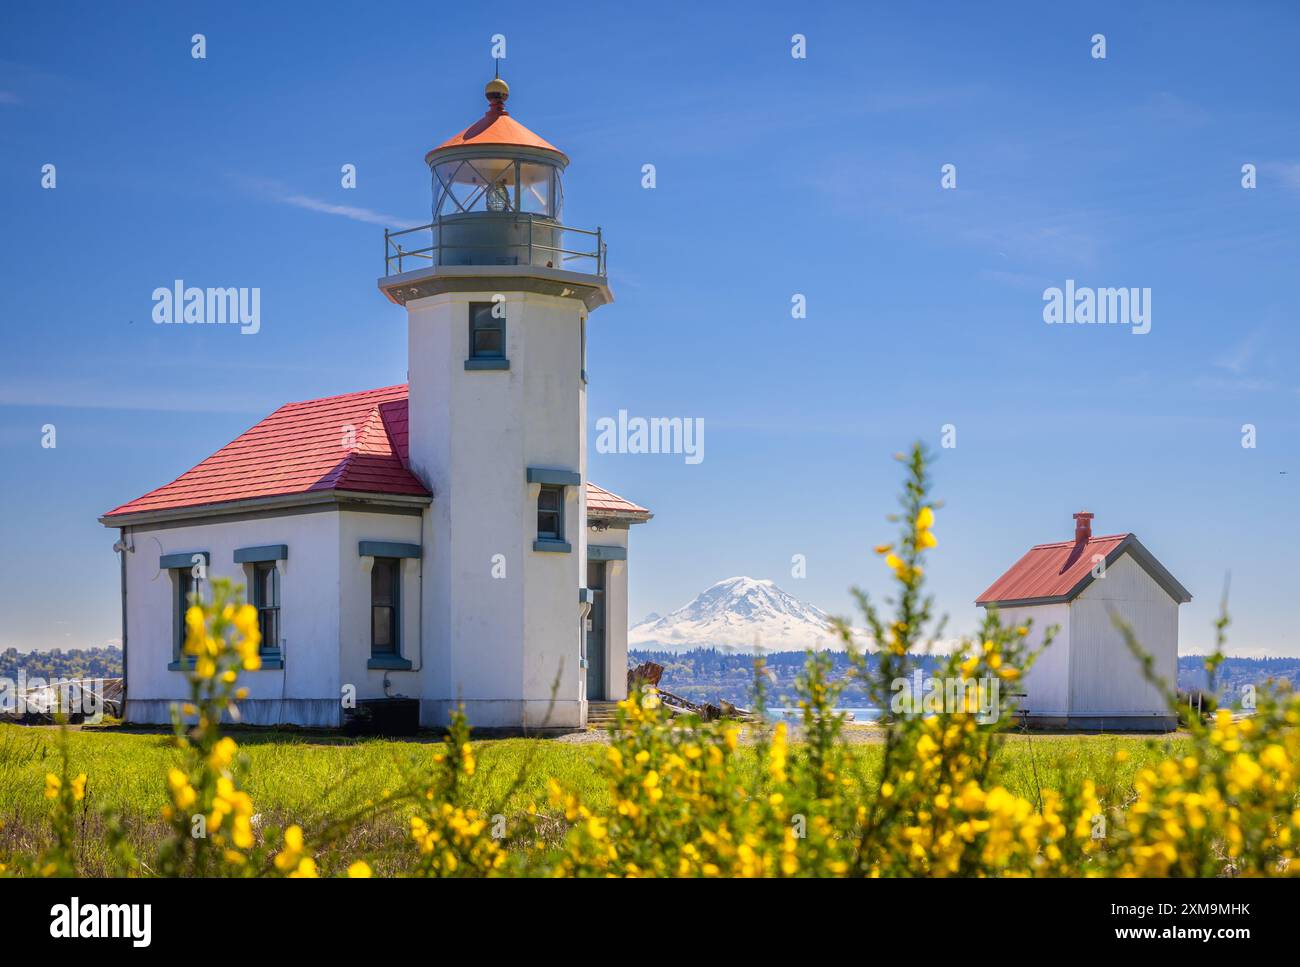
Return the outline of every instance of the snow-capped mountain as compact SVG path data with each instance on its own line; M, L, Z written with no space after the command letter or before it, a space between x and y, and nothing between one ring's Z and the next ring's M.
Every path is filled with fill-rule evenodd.
M629 629L629 648L633 650L683 652L698 648L775 651L838 648L842 645L830 628L830 617L820 609L800 601L769 581L746 577L733 577L713 585L684 606L662 617L654 613Z

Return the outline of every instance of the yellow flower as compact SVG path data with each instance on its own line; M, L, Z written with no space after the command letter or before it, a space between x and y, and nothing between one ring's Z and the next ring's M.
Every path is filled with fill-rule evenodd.
M57 797L62 784L60 777L53 773L47 773L45 781L45 797L52 799Z
M347 874L348 878L370 878L372 875L371 867L365 861L359 860L353 863L348 867Z
M919 531L926 531L933 527L935 519L934 513L932 507L926 506L921 509L916 520L916 529Z
M234 740L229 737L223 737L216 744L209 758L209 763L214 769L219 770L227 768L231 763L237 750L237 746Z
M81 773L72 780L72 788L75 801L80 801L84 798L85 788L88 779L87 774Z

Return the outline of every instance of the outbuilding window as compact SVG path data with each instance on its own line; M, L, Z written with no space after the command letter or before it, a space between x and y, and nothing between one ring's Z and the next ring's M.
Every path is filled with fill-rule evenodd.
M172 660L168 667L172 670L182 670L193 663L194 658L185 654L186 628L185 615L191 606L199 603L210 560L210 554L206 551L163 553L158 560L159 570L168 572L172 582L172 635L173 639Z
M253 603L258 612L259 628L261 635L261 648L263 652L277 652L280 644L280 578L276 561L256 562L253 566Z
M399 623L400 597L399 593L400 561L395 558L376 557L371 572L372 594L371 615L371 627L372 631L371 650L372 656L397 656L399 652Z
M173 659L178 662L185 659L186 623L186 614L189 607L197 602L200 583L190 568L177 568L174 572L175 603L174 610L174 640Z

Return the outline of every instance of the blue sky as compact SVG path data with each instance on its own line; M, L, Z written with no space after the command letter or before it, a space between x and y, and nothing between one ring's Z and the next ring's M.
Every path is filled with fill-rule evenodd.
M1181 651L1204 651L1225 574L1231 573L1236 652L1298 655L1295 547L1300 546L1300 381L1295 284L1300 248L1300 93L1294 80L1300 13L1291 3L810 5L790 3L605 5L429 5L42 4L0 13L0 326L0 528L0 647L99 645L119 636L115 534L95 522L102 512L174 478L282 403L404 381L405 315L378 294L384 225L425 221L431 200L423 153L481 115L493 33L505 33L511 114L569 153L565 222L606 229L616 303L592 316L590 420L617 413L704 418L706 458L592 453L591 479L654 509L657 518L632 532L632 615L669 610L728 575L766 577L831 612L849 613L849 585L884 591L884 572L869 547L888 536L898 473L889 455L917 437L938 448L941 425L957 426L957 448L940 451L933 589L957 632L976 621L973 598L1032 543L1070 538L1074 510L1093 510L1097 533L1133 531L1195 595L1181 613ZM263 331L152 325L150 293L180 277L193 286L261 286ZM1152 330L1044 325L1042 291L1065 283L1152 289ZM957 165L957 190L940 190L940 166ZM340 188L341 164L358 165L358 188ZM790 57L791 34L807 35L807 59ZM189 56L193 33L207 35L207 59ZM39 187L45 163L57 164L58 188ZM791 319L792 294L807 296L807 319ZM1257 165L1258 188L1240 187L1244 163ZM791 555L806 555L807 578L791 578ZM57 426L57 449L39 446L45 423ZM1106 60L1089 56L1096 32L1107 36ZM1257 448L1241 447L1242 424L1257 426ZM657 188L640 187L645 163L657 166Z

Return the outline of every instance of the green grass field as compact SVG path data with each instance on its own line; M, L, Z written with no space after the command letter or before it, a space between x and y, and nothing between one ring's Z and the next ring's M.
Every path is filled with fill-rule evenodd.
M428 764L434 740L359 739L281 732L234 732L251 765L246 787L266 825L301 824L309 837L332 817L341 816L403 783L402 777ZM87 811L81 832L85 872L93 875L106 869L96 807L118 810L138 855L147 865L162 825L157 818L165 802L165 771L178 758L166 735L87 729L67 733L71 773L87 772ZM1130 799L1134 774L1141 766L1177 754L1182 740L1108 736L1010 735L999 754L1000 779L1011 791L1034 800L1038 788L1053 788L1069 776L1092 776L1110 804ZM471 791L473 805L491 814L519 815L531 801L546 811L546 782L553 777L596 809L609 804L598 768L604 745L567 743L544 739L501 739L476 742L478 765ZM46 840L48 802L43 795L45 774L59 769L59 730L0 725L0 852L34 849ZM363 824L320 858L324 874L360 856L371 861L377 875L400 873L411 866L415 851L407 844L405 811ZM873 776L882 750L877 745L862 742L849 747L856 767ZM1115 764L1112 756L1119 747L1129 751L1127 762Z

